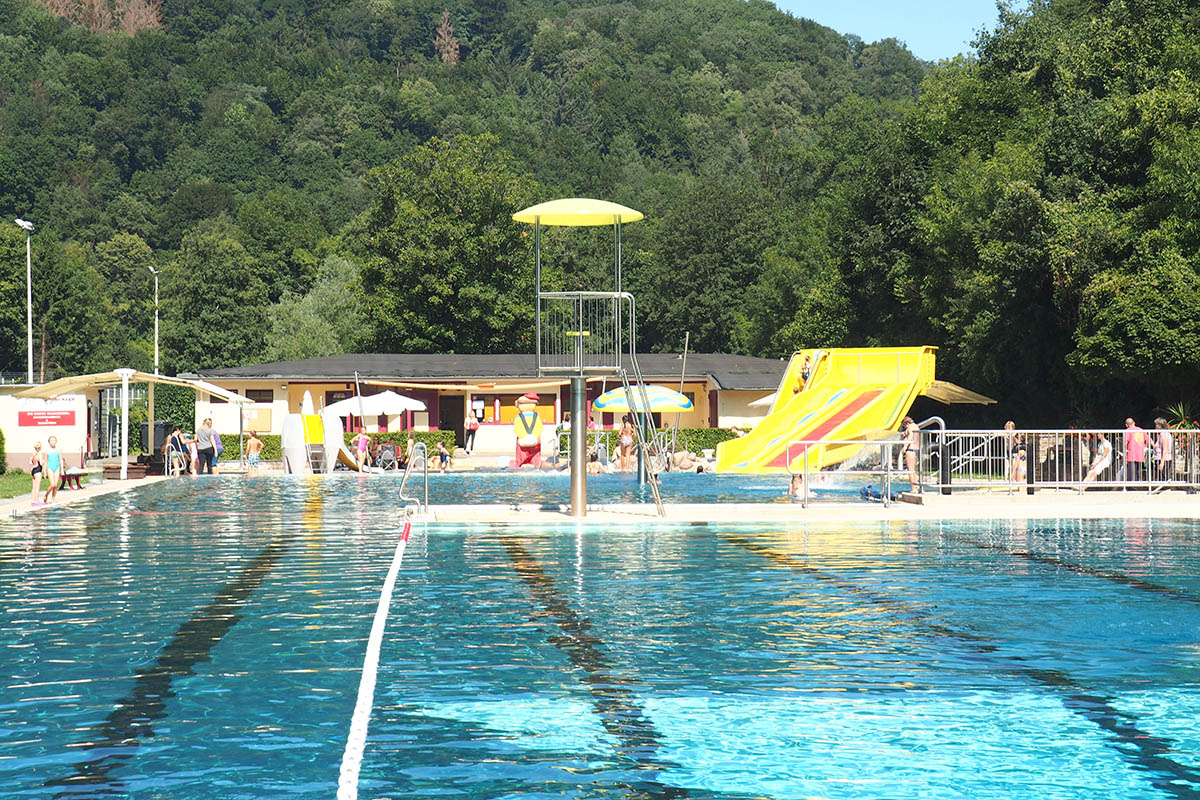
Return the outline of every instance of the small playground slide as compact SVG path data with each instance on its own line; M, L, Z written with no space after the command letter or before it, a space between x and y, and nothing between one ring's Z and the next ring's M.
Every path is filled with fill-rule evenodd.
M880 431L895 431L917 396L922 394L934 383L935 347L863 348L798 351L791 359L769 414L744 437L719 444L716 455L717 472L782 472L788 470L789 443L804 440L876 439ZM846 460L860 449L858 445L830 446L794 444L791 448L792 468L799 470L806 460L811 471ZM806 356L810 365L810 377L805 384L801 375Z
M349 469L355 471L360 471L359 466L353 454L343 445L339 450L337 454L337 460Z
M317 473L328 473L333 471L334 459L325 457L325 453L334 453L339 461L347 457L352 468L358 470L354 460L345 449L341 420L332 412L318 414L289 414L284 421L281 439L281 447L285 472L290 474Z

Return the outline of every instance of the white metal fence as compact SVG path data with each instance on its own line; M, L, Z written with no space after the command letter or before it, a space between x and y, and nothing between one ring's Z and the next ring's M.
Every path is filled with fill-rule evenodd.
M1115 490L1157 492L1172 490L1194 491L1200 487L1200 429L1149 429L921 430L915 492L938 491L946 495L956 490L985 489L1033 493L1043 490ZM881 498L886 504L896 488L908 489L910 482L904 458L904 443L899 438L880 440L797 440L788 444L789 472L804 476L805 503L812 470L807 469L808 457L794 470L790 465L804 453L812 455L837 448L842 459L850 448L857 453L835 468L839 475L863 475L879 479ZM847 470L843 465L852 461L861 465Z

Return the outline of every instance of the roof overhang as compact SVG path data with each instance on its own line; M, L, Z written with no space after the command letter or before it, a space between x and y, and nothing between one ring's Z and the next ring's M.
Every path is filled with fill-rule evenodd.
M16 392L16 397L50 398L73 393L88 389L118 385L122 384L122 376L116 371L66 377ZM249 403L253 401L238 394L203 380L174 377L134 371L129 376L130 383L154 383L180 386L201 390L235 403Z

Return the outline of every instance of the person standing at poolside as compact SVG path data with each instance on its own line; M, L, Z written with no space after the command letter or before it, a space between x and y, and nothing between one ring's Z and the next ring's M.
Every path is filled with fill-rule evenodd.
M179 477L190 460L186 440L182 433L181 427L176 425L166 444L168 470L175 477Z
M215 456L214 434L211 417L204 420L196 435L198 470L197 474L212 473L212 467Z
M56 436L50 436L47 441L49 449L44 458L45 471L49 484L43 497L43 504L54 502L56 498L62 471L62 455L58 449Z
M263 446L262 440L258 438L255 432L251 431L246 446L246 450L248 462L247 471L247 476L257 475L259 471L260 456Z
M1174 480L1174 464L1173 437L1168 427L1166 419L1158 416L1154 421L1156 433L1154 441L1154 468L1156 480L1169 481Z
M439 440L437 444L437 453L439 460L439 472L445 472L448 470L450 463L450 454L446 447L444 440Z
M1132 418L1126 418L1125 423L1125 432L1123 436L1124 452L1127 469L1122 468L1122 476L1118 480L1128 480L1136 482L1142 481L1146 450L1146 434L1135 422Z
M405 470L411 462L416 442L414 432L409 431L403 455L403 459L399 467Z
M34 443L34 450L30 457L30 472L32 480L31 506L35 506L44 505L38 500L41 482L45 464L45 455L41 452L42 443L38 441Z
M354 449L357 467L360 473L366 464L370 439L365 432L360 431L351 439L351 444Z
M619 453L620 471L625 472L632 470L632 451L635 438L635 432L629 415L622 416L622 425L619 432Z
M475 437L480 425L478 418L474 412L469 412L466 416L464 427L465 434L464 445L464 449L467 455L471 455L474 448Z
M188 448L188 453L190 460L190 466L189 473L194 476L198 473L199 467L199 456L197 439L193 436L189 436L185 438Z
M909 473L911 491L915 492L918 490L917 469L920 453L920 431L913 418L905 416L902 426L902 434L904 442L903 453L906 467Z

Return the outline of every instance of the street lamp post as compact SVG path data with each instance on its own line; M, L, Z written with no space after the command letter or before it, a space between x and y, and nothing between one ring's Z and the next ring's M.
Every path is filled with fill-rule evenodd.
M159 276L160 272L152 267L147 266L149 270L154 277L154 292L155 314L154 339L154 371L156 375L159 373Z
M155 383L151 380L148 390L148 413L149 419L147 429L147 437L150 441L145 445L152 456L155 452L156 439L155 392ZM157 377L159 370L159 271L148 265L149 270L154 277L155 322L154 340L154 373Z
M29 384L33 385L33 351L32 318L31 247L31 234L34 228L32 223L23 219L18 218L14 220L18 226L25 230L27 239L27 380Z

